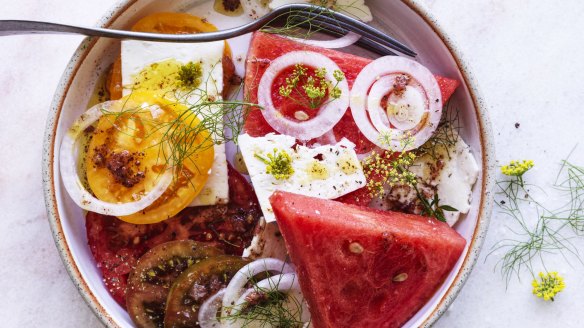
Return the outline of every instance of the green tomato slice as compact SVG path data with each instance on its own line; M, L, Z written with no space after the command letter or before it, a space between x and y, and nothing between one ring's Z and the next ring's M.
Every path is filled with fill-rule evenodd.
M188 268L208 258L224 254L223 252L215 247L189 240L168 242L154 247L139 259L136 266L129 276L126 299L127 310L132 320L138 328L164 328L164 323L166 301L171 285L179 275Z
M233 276L245 265L250 262L240 257L223 255L209 258L191 266L180 275L175 281L168 295L166 306L166 314L164 322L164 328L195 327L199 327L198 323L198 313L201 305L210 297L216 293L221 289L226 287Z

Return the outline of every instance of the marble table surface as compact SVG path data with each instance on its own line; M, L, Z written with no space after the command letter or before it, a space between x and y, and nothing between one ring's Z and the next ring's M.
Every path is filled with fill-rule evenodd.
M584 29L584 2L577 0L550 1L518 0L480 0L466 1L444 0L422 0L436 15L452 38L456 40L464 54L469 58L492 118L498 160L503 163L513 159L533 158L537 165L528 178L548 190L555 178L559 162L580 142L570 159L584 166L584 40L581 33ZM85 304L70 280L55 248L47 219L41 187L41 154L46 115L55 88L65 65L82 38L75 36L0 36L0 252L0 304L0 327L102 327L100 323ZM566 261L559 256L546 256L547 269L558 271L565 277L567 288L552 302L544 302L531 295L531 276L525 271L521 276L523 280L512 279L508 286L494 267L503 254L486 255L496 242L512 236L506 225L510 222L495 208L483 252L465 287L451 307L435 326L444 327L582 327L584 319L584 266L573 259ZM27 19L55 21L76 24L93 24L116 0L73 1L69 0L0 0L0 19ZM575 246L584 249L582 237L574 240ZM544 270L536 264L535 271ZM550 196L547 201L554 202L554 197Z

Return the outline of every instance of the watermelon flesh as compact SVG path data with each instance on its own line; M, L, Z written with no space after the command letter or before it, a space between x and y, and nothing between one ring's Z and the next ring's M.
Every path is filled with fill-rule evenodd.
M257 90L260 80L271 61L288 52L302 50L318 52L327 56L335 62L343 72L350 88L363 67L373 60L342 52L303 44L280 36L259 32L255 32L251 42L246 64L246 69L244 94L248 102L257 103ZM362 135L353 119L349 109L333 129L335 137L339 140L344 137L355 143L357 153L367 153L376 147ZM254 137L262 136L275 131L265 120L260 110L256 108L249 111L244 126L244 131ZM460 83L456 80L436 76L442 95L443 102L446 103Z
M284 192L275 192L270 200L291 259L296 267L302 292L308 303L314 328L341 328L345 327L374 328L401 327L429 300L446 278L463 252L466 240L446 224L431 218L395 212L387 212Z

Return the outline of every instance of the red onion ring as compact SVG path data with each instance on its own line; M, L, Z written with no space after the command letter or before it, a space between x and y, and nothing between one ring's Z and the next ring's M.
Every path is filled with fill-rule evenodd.
M360 130L366 138L380 148L401 151L414 149L420 146L429 139L437 127L442 113L442 99L439 86L433 74L424 66L410 59L394 56L386 56L378 59L365 66L356 78L351 91L350 105L353 117ZM423 89L425 97L425 107L424 111L426 116L418 126L407 130L401 130L390 127L388 118L383 119L380 111L382 106L377 105L390 90L384 88L390 81L384 77L397 74L406 74L412 78L412 85L416 88ZM389 133L392 138L389 145L382 142L380 137L382 133ZM404 150L403 139L407 134L411 134L413 141ZM374 87L378 82L378 86Z
M297 64L302 64L316 68L325 68L327 72L325 78L331 81L335 81L333 72L340 69L336 63L324 55L315 52L307 51L296 51L288 53L273 60L262 76L258 88L258 104L263 107L262 114L271 127L280 133L292 136L300 140L309 140L321 136L334 127L341 119L349 106L349 90L346 78L339 82L338 86L341 91L340 97L332 100L320 108L316 117L309 120L300 122L289 119L285 117L275 108L272 98L272 86L275 79L284 69Z

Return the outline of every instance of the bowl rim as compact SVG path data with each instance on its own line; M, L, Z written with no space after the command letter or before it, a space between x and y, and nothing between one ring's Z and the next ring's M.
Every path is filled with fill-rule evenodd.
M472 99L477 119L482 155L482 172L481 199L479 205L476 225L462 265L448 289L420 326L428 327L434 324L447 309L459 293L478 259L488 229L493 203L492 191L494 186L495 152L491 125L487 110L473 74L467 61L454 41L450 38L441 25L426 6L417 0L400 0L424 20L445 45L454 60ZM98 318L108 327L120 327L97 299L82 276L77 264L74 260L64 235L57 203L53 162L55 147L57 126L65 99L71 86L73 79L84 60L99 38L87 37L81 43L72 56L57 86L49 111L45 131L43 147L42 168L43 190L48 217L54 240L62 260L70 277L87 304ZM96 26L108 27L123 13L130 7L140 0L120 0L107 11L98 22Z

